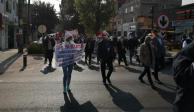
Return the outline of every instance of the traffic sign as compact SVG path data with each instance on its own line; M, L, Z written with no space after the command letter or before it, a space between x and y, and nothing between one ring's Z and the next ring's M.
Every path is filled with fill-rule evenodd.
M169 20L168 16L163 14L164 15L160 15L158 18L158 26L162 29L164 29L168 27L169 25Z
M38 30L40 33L45 33L47 29L45 25L39 25Z

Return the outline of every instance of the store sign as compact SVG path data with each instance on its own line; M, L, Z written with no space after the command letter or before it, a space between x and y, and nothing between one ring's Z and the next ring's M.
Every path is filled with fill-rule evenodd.
M194 19L194 9L189 9L191 10L180 10L176 12L176 20L181 20L190 19Z

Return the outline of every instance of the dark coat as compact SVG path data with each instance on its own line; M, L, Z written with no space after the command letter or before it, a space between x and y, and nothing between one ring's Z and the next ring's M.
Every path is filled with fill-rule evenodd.
M137 38L133 37L132 39L131 37L128 41L128 49L133 50L137 47L139 43Z
M166 53L165 49L164 42L162 38L161 37L157 37L153 39L152 39L151 43L154 49L153 51L155 55L155 58L158 59L165 56L165 51ZM160 44L159 39L161 39L161 43Z
M174 101L175 112L194 112L194 77L194 69L192 65L192 62L194 62L194 43L191 44L180 52L178 54L175 58L173 64L174 74L174 78L177 85L177 89L175 103Z
M109 40L105 40L105 38L103 41L99 43L98 50L98 56L100 60L104 60L105 61L109 60L113 61L114 57L115 59L115 54L113 44L114 43Z
M48 37L44 37L43 40L43 46L45 50L45 51L50 50L54 51L55 42L54 38L50 38L47 36ZM52 49L47 48L50 46L48 45L50 40Z
M140 50L140 61L144 64L142 65L149 66L151 67L152 63L152 55L153 57L151 50L151 46L150 45L146 45L144 42L142 45L141 43Z
M88 53L93 53L95 45L95 40L94 40L91 38L89 38L86 42L85 52Z
M126 45L125 47L125 41L123 40L119 40L117 43L117 50L119 54L125 54L126 53L125 49Z

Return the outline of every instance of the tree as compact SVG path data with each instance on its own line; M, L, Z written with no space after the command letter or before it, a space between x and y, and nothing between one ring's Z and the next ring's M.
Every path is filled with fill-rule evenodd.
M84 26L88 34L93 34L105 28L106 25L108 25L111 18L112 17L115 15L115 4L114 0L75 0L75 6L78 12L80 17L80 21Z
M63 31L65 29L74 29L79 27L79 15L76 10L74 3L74 0L62 0L61 2L60 9L61 7L60 18L60 25L61 23L63 27Z
M58 23L59 22L56 12L54 8L54 4L53 6L52 4L39 1L36 2L35 1L32 5L31 10L31 22L33 26L33 27L41 25L41 24L46 25L47 29L47 33L52 33L55 27Z

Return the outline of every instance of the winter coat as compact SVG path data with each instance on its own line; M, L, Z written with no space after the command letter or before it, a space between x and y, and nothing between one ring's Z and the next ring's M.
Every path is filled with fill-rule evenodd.
M54 38L51 38L47 36L43 38L43 44L45 51L50 50L54 51L55 42Z
M146 45L144 42L142 45L141 43L140 50L140 61L144 64L142 65L149 66L152 64L152 54L150 53L152 53L149 45Z
M88 53L93 53L95 45L95 40L94 40L91 38L89 38L86 43L85 52Z
M155 58L156 60L160 58L165 56L165 51L166 53L165 49L164 42L162 38L161 37L157 37L153 39L152 39L151 43L153 47L152 53L153 52L155 56ZM161 44L159 40L159 38L161 40Z
M177 85L177 87L176 98L174 102L175 112L194 112L194 107L193 109L194 103L194 70L192 64L193 61L194 63L194 43L191 44L187 46L189 47L187 47L180 52L179 52L175 58L173 63L174 75L174 79Z
M115 57L114 47L113 46L113 42L112 42L109 40L104 39L103 41L99 43L98 50L98 56L100 60L104 60L105 61L109 60L113 61Z

